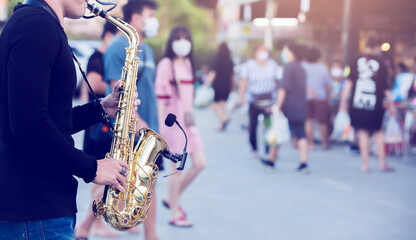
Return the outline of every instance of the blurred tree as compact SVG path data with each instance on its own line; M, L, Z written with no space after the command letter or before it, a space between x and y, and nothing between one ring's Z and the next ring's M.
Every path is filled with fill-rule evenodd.
M194 51L195 67L197 68L204 63L210 63L213 52L216 47L216 34L215 9L205 8L197 4L201 0L157 0L159 7L157 14L160 24L159 32L158 36L152 39L145 39L153 47L157 63L163 56L165 45L171 30L175 27L181 25L186 27L191 31L194 44ZM11 14L14 6L19 2L23 2L23 0L9 0L9 17ZM117 7L121 9L121 6Z
M8 0L9 4L8 5L8 16L10 17L13 11L14 6L17 5L18 2L23 2L23 0Z
M153 47L157 63L163 57L165 46L170 32L174 27L182 25L188 28L192 34L194 46L194 51L195 67L197 68L204 63L210 63L211 57L216 46L216 27L214 16L214 10L201 7L195 4L195 0L158 0L160 6L157 13L160 24L159 35L155 38L146 40Z

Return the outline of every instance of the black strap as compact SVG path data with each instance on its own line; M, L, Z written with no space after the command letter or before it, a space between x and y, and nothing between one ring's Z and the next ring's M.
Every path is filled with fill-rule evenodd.
M47 11L55 20L59 22L59 20L56 14L55 13L44 0L25 0L24 3L24 4L29 5L36 7L42 8L43 9Z
M82 68L80 63L74 52L71 49L73 58L77 64L85 82L87 85L91 94L92 94L94 99L93 101L94 105L100 108L101 112L102 122L107 125L110 129L112 131L114 131L114 128L109 119L108 115L104 110L101 105L100 102L101 99L98 99L98 98L91 86L87 78L85 73Z

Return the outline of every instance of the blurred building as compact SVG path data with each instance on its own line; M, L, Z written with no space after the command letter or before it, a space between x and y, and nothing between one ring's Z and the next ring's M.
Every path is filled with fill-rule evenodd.
M409 65L414 65L414 56L416 56L416 23L415 19L416 7L416 0L300 0L218 0L219 29L217 41L227 40L235 52L242 52L248 46L250 41L271 38L273 47L279 47L279 43L286 39L294 39L315 44L321 46L326 60L341 59L347 62L359 52L365 35L369 32L376 32L385 39L385 55L397 61L404 61Z

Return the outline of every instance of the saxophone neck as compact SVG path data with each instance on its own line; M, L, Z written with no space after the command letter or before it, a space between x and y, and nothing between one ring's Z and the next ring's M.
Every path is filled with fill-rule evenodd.
M124 21L119 18L115 18L110 15L103 9L99 7L95 4L92 4L88 3L87 6L91 13L97 16L99 16L105 19L110 22L126 35L129 41L129 45L137 48L140 39L138 34L136 30L130 25Z

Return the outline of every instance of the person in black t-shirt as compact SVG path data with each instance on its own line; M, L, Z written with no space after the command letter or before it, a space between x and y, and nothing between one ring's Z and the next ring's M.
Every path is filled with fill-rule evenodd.
M5 197L0 198L0 235L2 239L28 238L33 239L72 239L75 221L77 182L74 176L80 177L87 183L92 182L103 185L111 185L124 192L128 165L123 161L110 158L99 160L75 148L72 135L102 120L101 114L103 110L114 119L117 106L119 81L113 93L99 101L95 101L72 109L72 100L76 84L76 73L67 37L62 27L64 18L76 19L82 17L87 5L85 0L28 0L25 5L20 3L14 8L14 12L6 24L0 36L0 191Z
M206 86L212 85L215 93L214 97L214 101L211 105L212 108L216 113L220 121L220 127L217 129L220 131L224 131L227 126L229 122L229 118L225 109L225 105L233 85L232 81L233 79L233 69L234 65L231 58L230 51L226 43L222 43L218 48L213 64L212 69L209 74L207 80L204 84Z
M340 107L340 111L349 111L352 127L358 131L358 135L362 165L361 169L364 173L369 171L370 134L373 135L377 149L379 161L379 167L381 171L391 171L394 169L387 164L384 147L384 135L382 129L382 123L386 105L389 109L389 114L394 116L396 111L391 98L391 91L389 87L389 74L383 60L378 56L380 49L381 41L376 36L370 35L366 42L366 47L363 54L353 60L350 65L351 71L347 81L345 83L343 92L341 98ZM352 90L352 95L348 104L347 101L349 95Z
M281 81L281 85L278 91L278 97L276 105L278 111L282 110L289 122L289 125L292 136L295 138L300 157L300 164L297 169L297 171L307 174L309 171L307 163L308 144L305 132L305 122L307 115L306 84L306 73L300 62L302 56L301 47L294 43L286 45L282 52L282 57L285 63L283 71L283 76Z

